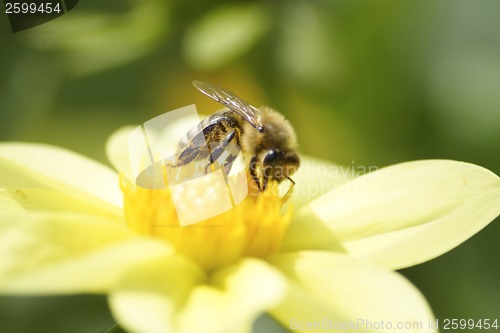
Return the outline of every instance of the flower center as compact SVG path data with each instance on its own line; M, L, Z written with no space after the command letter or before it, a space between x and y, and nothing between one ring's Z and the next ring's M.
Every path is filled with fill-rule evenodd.
M243 257L250 256L264 258L276 252L279 248L284 234L291 218L291 208L282 214L283 199L278 195L277 184L272 184L262 193L251 193L249 185L249 195L239 204L221 214L201 222L185 226L180 225L175 205L172 199L172 194L168 187L164 189L145 189L135 185L121 175L121 188L124 195L124 210L126 222L130 228L142 235L147 235L165 240L175 248L178 253L196 262L208 272L231 264ZM210 191L206 188L199 191Z

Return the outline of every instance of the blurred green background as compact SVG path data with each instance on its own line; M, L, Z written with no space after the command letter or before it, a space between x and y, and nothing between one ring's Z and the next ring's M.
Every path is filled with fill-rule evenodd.
M500 0L341 1L276 0L272 1L219 1L145 0L111 1L82 0L72 11L62 17L36 28L12 34L5 14L0 15L0 139L45 142L69 148L106 163L103 145L111 132L126 124L138 124L169 110L195 103L201 112L213 112L219 106L195 90L190 83L194 79L215 83L231 90L256 105L267 104L280 110L296 127L302 152L345 165L384 166L402 161L429 158L448 158L476 163L500 174ZM402 271L427 297L438 318L500 318L499 219L455 250L428 263ZM103 296L66 296L35 298L0 297L0 332L100 332L112 323ZM274 332L266 320L260 320L256 331Z

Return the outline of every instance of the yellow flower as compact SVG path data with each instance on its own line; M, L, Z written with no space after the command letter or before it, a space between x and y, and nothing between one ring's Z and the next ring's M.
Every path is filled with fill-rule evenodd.
M206 222L181 228L171 225L176 216L167 190L147 190L134 187L127 178L125 169L122 176L98 163L64 149L40 144L4 143L0 145L0 249L0 293L16 295L87 293L108 293L110 308L118 323L131 332L157 333L174 332L178 333L207 332L220 333L249 332L256 317L266 311L292 331L305 332L321 332L328 328L368 332L395 331L397 323L412 325L408 332L432 332L432 311L419 291L394 270L421 263L448 251L473 235L498 216L500 209L500 179L490 171L472 164L445 160L417 161L396 165L350 180L349 172L324 162L306 158L295 179L297 183L292 206L282 207L281 199L270 191L256 197L250 195L240 205ZM114 134L107 145L108 154L115 167L125 166L127 129Z

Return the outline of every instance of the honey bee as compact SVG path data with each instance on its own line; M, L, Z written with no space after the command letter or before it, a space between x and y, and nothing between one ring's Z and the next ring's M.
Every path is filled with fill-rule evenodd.
M290 176L299 168L300 161L297 151L297 140L295 132L283 115L268 107L264 106L258 108L248 103L229 91L211 84L197 81L193 81L193 85L204 94L225 106L225 108L210 115L189 131L180 141L178 145L177 166L186 165L194 161L206 161L206 170L216 163L230 170L232 164L241 151L248 171L260 191L264 191L271 180L279 183L287 178L291 183L290 192L295 183Z

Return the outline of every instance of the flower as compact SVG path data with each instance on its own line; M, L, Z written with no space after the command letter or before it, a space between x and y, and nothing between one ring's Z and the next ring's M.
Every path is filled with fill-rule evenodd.
M2 258L0 269L0 293L19 295L35 294L108 293L110 307L118 323L131 332L159 333L170 332L249 332L254 318L266 311L291 330L313 332L329 328L368 332L393 331L398 323L415 323L409 331L432 332L433 314L425 299L413 285L393 270L410 266L432 259L460 244L492 221L500 213L500 179L490 171L472 164L446 160L427 160L398 164L352 179L346 171L326 162L306 158L295 178L296 184L293 208L282 208L280 198L270 190L256 197L248 196L241 205L212 219L225 227L212 228L199 225L182 228L155 228L157 221L173 221L174 213L166 190L148 190L135 188L127 178L125 170L122 176L100 164L70 151L42 144L2 143L0 147L0 251ZM108 156L119 171L127 160L125 144L128 128L114 133L107 145Z

